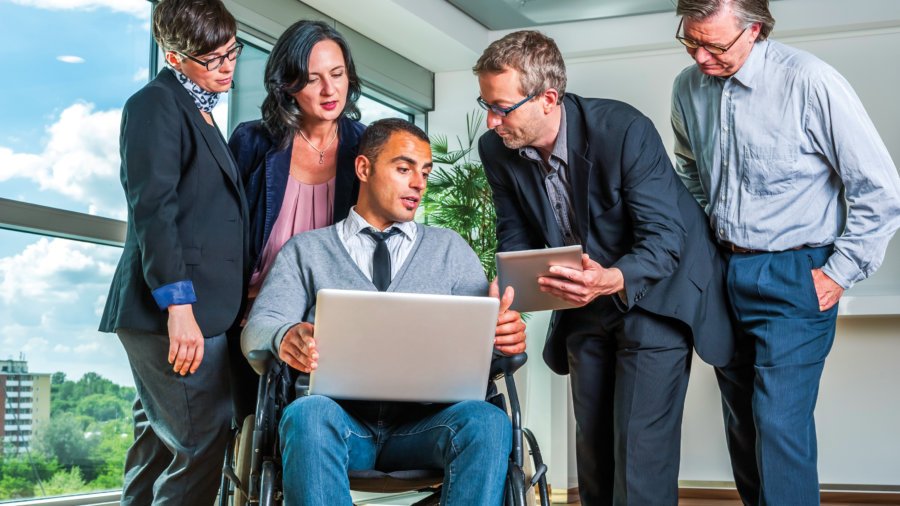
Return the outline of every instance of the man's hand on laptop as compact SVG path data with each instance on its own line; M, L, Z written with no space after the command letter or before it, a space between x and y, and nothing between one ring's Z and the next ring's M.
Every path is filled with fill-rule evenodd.
M295 369L308 374L317 368L318 353L316 349L316 343L314 337L314 327L312 323L302 322L290 328L284 336L279 349L279 358L284 362Z
M525 351L526 343L525 325L519 312L509 309L514 299L514 291L511 286L507 286L501 299L499 293L498 281L495 277L489 288L489 295L500 299L500 304L495 336L495 348L502 353L512 355Z

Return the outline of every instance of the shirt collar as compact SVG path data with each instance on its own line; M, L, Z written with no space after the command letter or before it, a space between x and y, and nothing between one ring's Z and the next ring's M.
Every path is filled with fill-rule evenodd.
M763 68L769 41L765 40L754 43L750 53L741 68L732 76L725 78L710 76L702 73L700 82L702 86L716 85L721 87L727 80L732 78L746 87L752 89L756 78ZM699 67L696 71L700 72Z
M566 111L564 105L559 105L561 112L559 129L550 157L555 158L565 165L568 165L568 156ZM539 152L534 146L525 146L519 149L520 156L528 159L541 161L541 157Z
M757 77L761 72L765 64L764 60L769 44L768 40L765 40L754 43L750 53L742 66L732 77L746 87L752 89L755 81Z
M356 206L353 206L343 224L344 236L348 238L360 233L362 229L371 228L380 232L382 231L371 225L362 217L356 211ZM411 240L415 238L417 226L413 220L408 222L395 222L388 228L398 228L404 236Z

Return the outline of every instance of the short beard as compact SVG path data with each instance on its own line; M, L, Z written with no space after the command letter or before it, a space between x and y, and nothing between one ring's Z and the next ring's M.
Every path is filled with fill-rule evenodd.
M510 149L520 149L533 143L539 136L540 127L535 121L534 123L530 123L517 132L518 135L502 137L501 138L505 146Z
M507 148L517 150L527 145L521 138L511 138L501 137L504 144Z

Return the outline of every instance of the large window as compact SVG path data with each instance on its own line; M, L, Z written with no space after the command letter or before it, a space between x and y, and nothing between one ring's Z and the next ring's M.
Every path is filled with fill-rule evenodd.
M0 48L5 70L0 88L0 302L0 441L0 500L120 489L125 452L131 441L130 405L134 397L133 382L125 353L115 336L96 331L118 256L126 208L119 177L119 128L124 101L149 80L153 61L150 28L151 3L145 0L0 0ZM262 76L270 44L241 33L247 46L239 62L235 88L213 113L226 135L241 121L257 118L264 94ZM359 102L364 123L391 116L420 121L425 115L369 88Z
M120 488L122 480L122 463L130 436L130 404L134 397L133 382L125 354L114 335L99 333L96 329L120 248L0 229L0 405L3 452L0 456L0 500ZM0 47L5 69L0 91L0 198L79 213L121 219L125 218L125 202L119 179L118 133L122 106L127 98L148 81L150 54L150 3L145 0L84 0L61 2L41 0L0 1ZM43 223L49 230L58 225L51 219ZM0 221L8 224L9 216L3 215Z
M118 131L121 107L126 99L148 80L150 4L144 0L87 0L64 2L37 0L0 1L0 19L4 20L0 35L0 53L3 57L4 74L0 102L3 120L0 124L0 179L3 197L87 213L118 218L124 218L124 200L118 180Z

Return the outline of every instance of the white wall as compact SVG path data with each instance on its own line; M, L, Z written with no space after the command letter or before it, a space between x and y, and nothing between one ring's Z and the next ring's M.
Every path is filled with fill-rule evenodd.
M900 316L840 318L835 345L826 365L817 413L820 454L820 479L826 484L900 485L900 369L894 365L900 354ZM834 1L783 0L772 5L778 23L774 38L812 52L838 69L856 89L896 162L900 159L900 66L896 63L900 41L900 2L869 0L851 3ZM568 60L569 91L587 96L614 98L631 103L652 119L671 151L672 135L669 123L669 96L673 77L692 61L671 37L678 22L671 13L631 18L546 27L544 31L556 38ZM721 424L717 389L711 368L696 359L686 406L681 479L692 481L732 481ZM476 107L477 82L468 69L435 74L436 110L428 116L430 133L464 133L464 114ZM857 286L855 294L900 293L900 240L893 241L887 263L874 278ZM529 371L529 399L545 406L562 406L557 398L551 403L530 394L550 392L551 387L534 383L539 378L550 381L547 371ZM531 368L543 367L540 363L541 330L535 329L530 339ZM560 475L561 462L554 458L551 479L555 486L572 486L570 480ZM571 456L546 436L542 443L562 452L571 463ZM597 36L594 48L583 35L592 29ZM529 405L530 416L541 415ZM609 40L627 41L618 46ZM866 299L854 299L865 306ZM558 385L552 395L560 395ZM492 40L503 34L492 33Z

